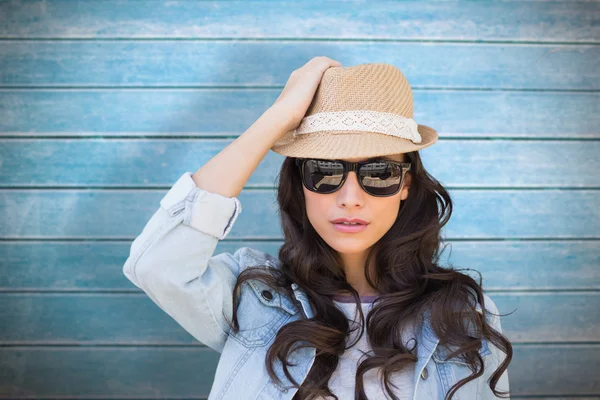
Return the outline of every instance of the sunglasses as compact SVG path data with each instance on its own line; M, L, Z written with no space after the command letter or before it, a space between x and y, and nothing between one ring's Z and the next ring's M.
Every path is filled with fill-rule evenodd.
M395 195L401 189L405 174L410 169L411 163L390 161L382 159L369 160L355 163L339 160L297 158L294 163L299 167L303 185L310 191L321 194L327 194L332 193L340 189L346 180L349 171L355 171L360 185L364 191L373 196L384 197Z

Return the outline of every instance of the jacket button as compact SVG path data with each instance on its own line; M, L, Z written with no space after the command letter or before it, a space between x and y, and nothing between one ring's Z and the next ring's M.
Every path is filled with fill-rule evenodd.
M428 373L427 368L424 368L421 373L421 377L425 380L427 379L428 375Z
M273 296L271 292L267 290L263 290L262 293L263 298L267 299L268 300L272 300Z

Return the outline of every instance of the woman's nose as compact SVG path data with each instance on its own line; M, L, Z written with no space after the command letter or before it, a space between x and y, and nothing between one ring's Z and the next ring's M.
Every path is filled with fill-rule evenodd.
M359 194L362 189L358 181L357 174L353 171L349 171L345 181L341 188L340 187L341 194L346 195L350 192L355 195Z

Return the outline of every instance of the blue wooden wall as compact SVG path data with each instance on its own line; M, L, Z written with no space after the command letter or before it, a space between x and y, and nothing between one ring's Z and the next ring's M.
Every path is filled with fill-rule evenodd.
M400 2L216 1L14 0L0 3L0 398L207 398L219 354L195 341L121 274L132 241L158 206L160 198L184 171L194 171L249 127L277 98L291 71L317 55L327 55L347 66L371 62L390 62L404 71L413 88L416 120L439 130L440 142L421 152L427 167L449 189L457 208L445 232L453 248L446 259L457 267L478 269L484 276L484 288L504 313L516 311L502 320L504 331L514 344L515 356L508 373L514 398L600 398L600 101L600 6L598 2ZM244 209L228 238L218 243L217 254L247 245L276 255L282 237L275 212L274 180L283 157L270 151L239 196Z

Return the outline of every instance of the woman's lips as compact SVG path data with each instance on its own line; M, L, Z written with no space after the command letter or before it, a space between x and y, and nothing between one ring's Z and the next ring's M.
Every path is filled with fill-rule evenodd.
M355 233L363 231L369 225L365 224L361 224L351 225L339 223L332 223L333 226L337 231L345 233Z

